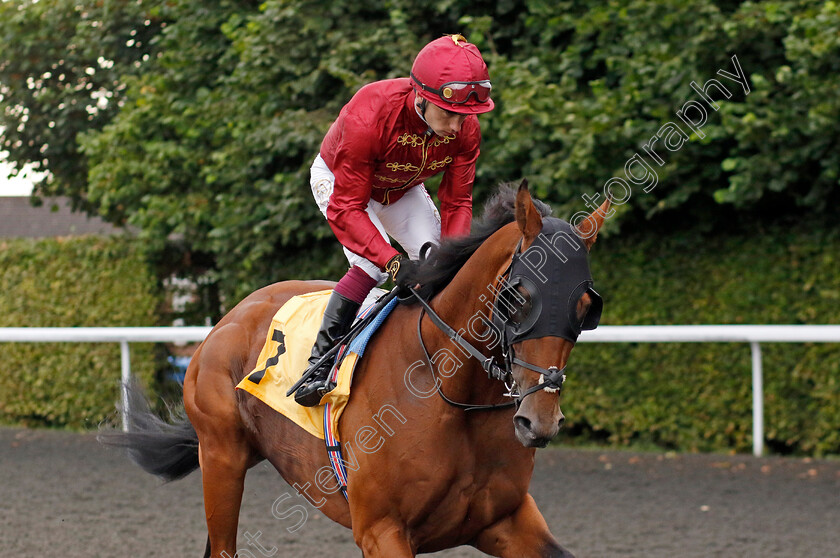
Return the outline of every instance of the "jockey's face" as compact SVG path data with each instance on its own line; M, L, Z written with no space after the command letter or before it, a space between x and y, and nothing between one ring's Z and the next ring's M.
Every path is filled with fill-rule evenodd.
M439 136L447 136L457 134L460 130L467 116L467 115L457 113L442 109L430 102L426 103L425 117L426 121L435 134Z

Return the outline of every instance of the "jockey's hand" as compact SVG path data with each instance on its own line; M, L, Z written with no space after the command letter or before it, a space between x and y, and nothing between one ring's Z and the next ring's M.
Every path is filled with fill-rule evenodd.
M401 254L397 254L388 261L386 265L385 270L391 277L397 287L399 287L404 294L409 294L408 288L416 286L417 282L417 273L418 263Z

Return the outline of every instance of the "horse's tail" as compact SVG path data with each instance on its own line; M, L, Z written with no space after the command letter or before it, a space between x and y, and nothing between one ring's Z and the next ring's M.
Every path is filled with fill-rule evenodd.
M128 425L128 432L110 431L101 431L96 439L104 445L126 448L131 459L144 470L167 481L173 481L184 477L199 467L198 452L198 436L182 408L176 409L169 408L169 421L163 420L151 411L149 403L141 390L137 386L131 385L127 388L128 408L121 411Z

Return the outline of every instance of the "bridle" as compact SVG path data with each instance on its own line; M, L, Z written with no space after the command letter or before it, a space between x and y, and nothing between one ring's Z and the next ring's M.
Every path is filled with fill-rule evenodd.
M465 339L442 319L420 295L414 287L409 287L410 291L422 307L418 320L417 328L418 338L434 380L435 378L435 367L422 336L421 326L424 315L428 315L433 324L471 356L480 362L489 378L505 382L507 392L503 395L513 398L510 402L488 405L473 405L453 401L444 394L440 387L436 390L442 399L450 405L467 411L494 410L520 406L525 397L542 390L553 393L560 391L566 378L565 368L559 369L553 366L546 369L532 364L516 357L512 343L508 338L507 327L501 327L502 366L497 363L495 358L484 354ZM540 382L521 393L511 371L514 364L540 374ZM520 239L507 267L501 275L502 279L509 277L514 262L521 249L522 239ZM511 321L510 316L501 321L506 325ZM496 297L502 296L501 291Z

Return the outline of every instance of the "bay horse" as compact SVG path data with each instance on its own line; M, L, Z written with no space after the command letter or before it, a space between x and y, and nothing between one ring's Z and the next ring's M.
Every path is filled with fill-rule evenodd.
M401 558L468 544L493 557L572 557L554 538L528 490L536 452L557 434L564 419L559 403L563 372L575 341L554 335L523 339L506 347L490 336L494 305L489 295L519 255L533 245L549 219L547 206L532 199L524 180L519 189L503 188L487 206L483 223L468 238L446 241L420 268L419 292L429 299L427 308L416 302L398 305L372 339L355 371L350 398L338 430L349 470L346 499L331 483L316 481L329 465L324 443L249 394L234 388L255 366L275 311L294 295L330 288L334 283L314 281L288 281L267 286L246 297L216 325L195 352L186 373L182 397L186 416L168 423L137 407L128 410L129 433L101 434L102 443L125 446L137 465L167 480L180 478L200 466L208 536L205 558L236 557L237 530L246 470L267 459L285 480L329 518L350 529L365 558ZM508 360L508 385L487 373L487 363L466 356L427 309L491 361ZM605 218L608 201L574 229L588 253ZM546 312L553 296L566 297L569 293L543 292L543 301L527 300L530 293L519 284L518 291L523 298L515 312L521 314L542 305L541 325L557 318ZM570 295L571 319L583 323L598 294L590 289ZM514 405L509 395L518 392Z

